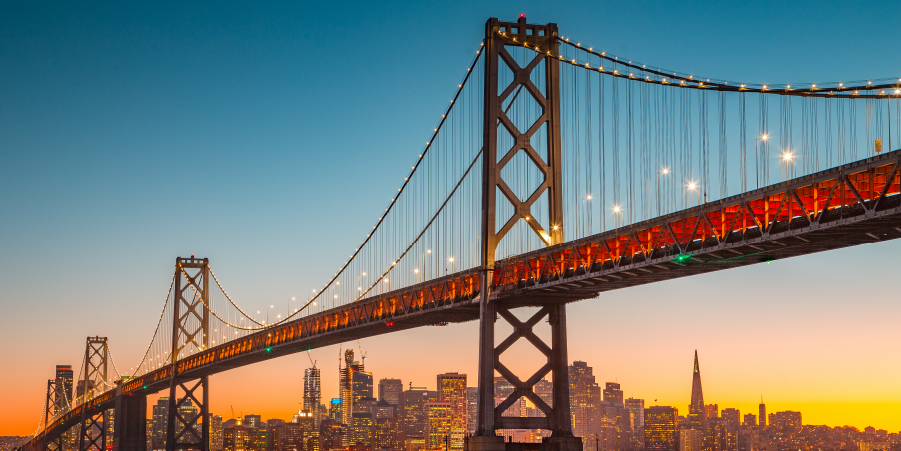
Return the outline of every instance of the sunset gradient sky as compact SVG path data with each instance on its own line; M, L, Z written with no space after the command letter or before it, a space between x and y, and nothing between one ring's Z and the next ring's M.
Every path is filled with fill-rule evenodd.
M348 2L268 5L185 2L143 5L5 2L0 7L0 316L0 435L27 435L38 426L46 385L57 364L80 365L86 335L107 336L120 373L137 364L153 332L178 255L207 257L231 296L250 311L273 305L284 314L289 299L321 286L380 209L429 133L479 45L488 16L511 20L524 12L531 23L557 22L562 33L607 51L673 69L750 82L815 82L901 76L895 33L901 12L896 1L851 8L840 2L479 2ZM770 410L801 410L805 424L851 425L901 431L901 335L898 285L900 242L887 242L613 292L569 306L569 357L592 365L598 383L617 380L628 395L688 410L693 352L698 349L706 402L755 413L761 395ZM391 377L434 388L436 373L466 372L475 386L477 326L466 324L418 329L363 340L375 380ZM229 419L229 410L288 419L299 407L307 355L298 354L212 376L212 411ZM324 398L336 396L338 345L311 351L323 371ZM537 367L536 351L513 349L504 362L524 372Z

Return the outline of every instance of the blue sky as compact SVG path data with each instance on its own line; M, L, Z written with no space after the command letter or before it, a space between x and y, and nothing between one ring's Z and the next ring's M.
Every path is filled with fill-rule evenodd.
M562 34L618 55L672 69L749 82L814 82L889 77L901 74L893 34L901 14L897 3L795 2L357 2L256 4L222 3L81 4L24 2L0 4L0 301L3 307L0 341L29 344L2 348L0 359L21 362L21 373L0 372L0 406L23 403L25 421L0 408L0 433L28 433L36 422L44 384L56 363L79 364L85 335L108 335L120 367L135 363L151 335L177 256L207 256L229 292L253 310L318 288L368 227L423 146L478 47L488 16L511 20L525 12L530 22L557 22ZM740 374L741 351L759 368L767 357L792 369L791 354L757 355L751 335L728 337L735 347L719 347L725 333L799 334L799 351L822 355L816 374L829 374L827 343L854 317L863 327L836 345L873 353L859 372L887 383L889 369L871 361L897 354L899 338L886 319L899 313L895 294L877 285L865 293L824 288L827 279L890 276L899 245L890 242L705 277L705 285L729 292L735 283L756 284L763 276L773 280L759 296L733 292L729 296L705 294L696 281L681 281L610 295L610 302L588 301L572 307L585 328L608 324L610 337L573 331L570 357L588 360L600 375L646 388L635 396L688 404L692 350L707 345L725 367L723 380ZM422 365L421 375L474 370L475 350L471 324L452 333L424 330L375 339L367 346L372 363L405 345L418 350L422 340L435 343L434 351L461 355L456 368ZM238 382L273 373L287 381L303 362L291 360L221 376ZM760 385L798 384L815 371L798 366L798 375L773 377ZM635 353L669 362L672 355L677 373L636 362ZM880 397L870 393L857 401L882 399L901 404L901 395L896 388ZM696 334L688 330L700 314L713 334ZM265 391L242 400L248 405L274 403ZM690 337L657 349L650 344L670 336ZM702 349L702 368L718 368ZM755 401L761 386L747 387L749 403ZM824 387L842 390L838 373ZM607 352L612 341L630 358ZM662 296L685 307L656 305ZM858 309L853 315L843 311L850 298ZM789 303L791 293L810 294L801 301ZM823 317L821 323L808 323L812 311ZM641 296L658 301L630 302ZM322 350L322 362L335 353Z

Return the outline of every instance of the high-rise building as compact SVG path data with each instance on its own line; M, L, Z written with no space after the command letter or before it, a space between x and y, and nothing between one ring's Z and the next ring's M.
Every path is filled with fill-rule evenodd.
M153 445L153 418L147 418L145 421L146 426L145 429L145 434L146 438L145 449L146 451L150 451L154 450ZM213 451L219 451L218 449ZM211 446L211 450L213 449Z
M168 419L169 397L160 397L152 408L153 426L152 450L161 450L166 449L167 425Z
M390 404L396 406L398 405L400 395L403 391L402 381L399 379L382 378L379 382L379 394L378 399L381 401L385 401Z
M402 444L399 429L398 418L393 417L377 417L373 419L372 446L372 450L393 450L401 448ZM391 406L386 401L385 404Z
M746 428L738 433L737 447L737 451L757 451L760 449L759 444L759 431L755 429L750 429ZM752 414L747 414L752 416Z
M103 412L103 427L105 433L108 440L110 444L115 432L115 416L114 409L109 409Z
M248 449L252 451L268 451L270 440L270 432L268 428L264 427L248 427L249 435L249 442Z
M328 418L330 419L324 419L320 424L319 438L320 444L320 451L330 451L342 449L344 440L343 436L345 433L345 426L334 419Z
M249 414L244 416L243 423L244 425L256 428L262 427L264 423L262 421L261 415L253 414Z
M54 402L57 412L62 411L72 404L73 392L74 374L71 365L56 365L56 369L54 389L56 395Z
M274 444L274 451L303 451L305 443L303 425L296 423L282 423L273 428Z
M601 451L623 451L631 448L632 436L632 425L630 411L626 410L623 403L612 401L601 401L598 406L599 416L599 427L600 431L595 440L596 444ZM593 438L589 436L588 439Z
M429 402L425 404L426 420L424 435L425 439L425 447L430 450L443 449L450 449L452 440L453 430L453 403L449 402L439 402Z
M329 413L329 417L339 423L342 423L343 419L343 398L332 398L330 402Z
M405 442L405 449L410 449L413 443L424 443L426 418L425 405L429 400L429 393L427 389L423 387L412 387L408 390L402 392L399 402L399 413L403 435Z
M242 424L242 420L240 418L235 422L223 428L223 448L228 451L245 451L252 450L251 439L251 432L253 428Z
M645 407L645 422L644 431L645 449L648 451L677 451L678 444L676 441L677 419L678 413L674 407L666 406Z
M355 399L354 404L355 414L365 414L371 416L373 409L379 402L374 398L365 397L363 398Z
M620 405L624 405L623 393L620 387L620 384L616 383L607 382L606 387L603 392L603 401Z
M578 437L582 437L584 446L586 451L596 451L596 438L602 433L600 425L599 404L601 400L601 391L592 373L592 368L582 361L575 361L568 367L568 376L570 387L570 403L573 426L573 434Z
M397 417L397 410L396 406L389 403L383 400L379 400L378 402L374 404L371 408L372 416L373 419L377 419L392 418Z
M368 412L359 412L352 415L351 423L347 429L346 440L349 444L348 446L358 445L371 446L372 436L372 415Z
M210 451L217 451L225 449L224 448L222 418L220 415L209 414L210 427L209 430L210 435L209 442Z
M629 398L624 401L625 409L629 412L632 425L632 449L644 449L644 412L645 408L643 399Z
M341 400L341 417L340 422L346 425L350 425L352 421L353 407L353 375L355 363L354 360L354 353L352 349L347 349L344 354L344 367L342 368L339 362L339 393ZM349 445L345 443L345 446Z
M187 424L191 424L194 420L199 414L199 409L193 405L190 399L186 399L178 408L178 412L179 416L185 420ZM191 439L190 435L184 435L177 441L181 442Z
M803 425L801 412L793 411L783 411L781 412L777 412L771 416L773 416L770 428L775 430L777 435L789 438L801 431Z
M362 370L362 365L360 365L360 369L352 372L352 381L353 397L355 402L365 398L375 400L373 390L373 377L371 372L366 372Z
M694 429L679 429L679 446L678 451L703 451L703 437L702 432Z
M90 379L86 380L82 379L83 380L79 380L75 387L75 399L83 398L87 392L89 398L92 397L95 390L95 381Z
M437 389L440 402L445 402L450 404L451 408L449 449L455 449L462 450L464 446L464 438L466 434L467 420L467 378L466 374L453 373L446 373L437 375Z
M467 387L467 430L470 435L475 434L477 428L478 392L478 387Z
M698 431L703 431L706 429L707 419L702 389L697 350L695 350L694 363L691 398L688 415L689 427Z
M705 407L705 416L708 421L719 418L719 411L718 404L707 404Z
M306 368L304 373L303 394L304 392L303 403L303 410L312 414L316 422L321 421L322 414L319 410L321 403L320 369L314 365L312 368Z
M721 411L721 417L728 428L732 431L737 431L741 425L740 418L740 413L738 409L730 408L726 408Z
M759 410L758 419L759 429L762 430L766 429L767 425L767 420L766 407L763 401L761 395L761 401L759 405Z
M747 427L756 428L757 426L757 419L755 415L749 413L744 415L743 420L743 426Z
M629 398L624 401L625 408L630 412L631 416L633 430L637 431L644 426L644 399Z

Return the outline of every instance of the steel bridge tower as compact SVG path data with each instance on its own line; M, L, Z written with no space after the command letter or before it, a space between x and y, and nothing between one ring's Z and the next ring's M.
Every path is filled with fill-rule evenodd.
M83 372L84 378L80 381L82 402L93 399L95 395L104 392L108 383L108 364L109 350L107 337L87 337ZM81 423L78 450L83 451L106 451L107 435L107 430L104 419L104 411L93 415L87 415L84 408L81 417Z
M482 220L481 235L480 318L477 433L466 442L469 451L494 451L532 449L582 451L582 439L573 436L570 411L565 301L542 300L531 304L541 309L526 322L519 321L504 305L490 299L496 250L499 242L519 220L524 220L532 231L548 246L563 243L560 86L558 60L547 55L558 55L557 24L543 25L527 24L523 14L517 22L501 22L494 17L486 23L483 143ZM525 152L531 161L544 175L544 182L522 202L511 192L500 172L519 152ZM526 339L547 358L547 363L527 379L520 379L500 362L500 355L520 338ZM541 108L542 114L526 130L519 130L501 107L503 102L521 91L532 96ZM540 444L505 443L504 438L496 435L497 429L548 429L553 435ZM503 417L503 412L524 396L544 413L543 417ZM496 408L494 402L494 376L496 370L514 387L514 392ZM496 198L499 190L513 206L514 214L498 231L496 220ZM506 49L525 44L541 49L525 67L521 67ZM534 386L552 372L553 406L547 404L535 393ZM546 191L549 215L547 224L540 224L531 211L531 207ZM546 127L547 160L539 155L531 144L531 138L542 126ZM515 331L495 347L495 324L499 314ZM550 324L552 340L549 347L531 329L546 316ZM516 144L498 156L498 125L508 131ZM500 64L505 64L513 73L514 81L501 91L498 78ZM532 72L544 68L544 93L533 83Z
M209 320L209 278L210 272L208 259L199 259L192 256L188 258L177 258L175 267L173 330L171 353L171 372L167 426L166 451L172 451L186 449L201 451L209 451L209 405L208 376L193 378L180 376L178 363L180 359L189 357L190 353L208 349L210 341Z

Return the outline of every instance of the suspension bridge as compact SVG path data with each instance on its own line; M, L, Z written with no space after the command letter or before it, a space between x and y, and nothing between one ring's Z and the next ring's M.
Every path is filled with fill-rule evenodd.
M167 449L209 450L209 376L230 369L345 341L429 325L480 321L478 387L493 387L496 371L515 387L509 398L496 406L492 390L479 390L478 431L465 445L472 450L537 449L582 450L581 438L573 436L569 408L566 339L566 303L597 297L601 292L901 237L901 150L895 150L901 128L901 78L781 84L737 82L664 69L617 56L558 34L557 24L530 25L522 15L516 23L490 19L475 56L423 146L412 158L409 171L346 257L335 257L335 272L304 306L285 317L266 322L238 307L213 272L207 258L179 258L153 336L132 375L118 372L105 337L88 337L76 396L71 399L50 381L38 429L20 449L27 451L145 450L147 395L168 392ZM521 337L534 345L548 360L535 374L519 377L501 363L499 356ZM553 435L540 444L504 443L496 429L548 429ZM505 416L505 411L522 397L528 398L544 415L528 418ZM532 386L550 375L554 401L549 404L536 395ZM551 327L551 343L541 340L531 329L546 316ZM511 336L496 337L494 326L499 317L514 327ZM523 322L509 310L532 306L535 315ZM186 418L178 408L191 402L201 414ZM115 411L112 436L102 423L107 410Z

